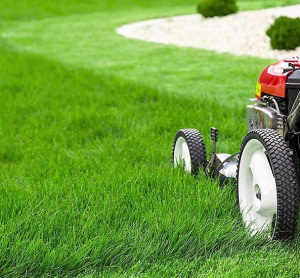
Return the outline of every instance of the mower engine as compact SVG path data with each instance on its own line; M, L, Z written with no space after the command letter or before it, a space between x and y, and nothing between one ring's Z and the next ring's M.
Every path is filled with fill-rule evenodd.
M300 131L300 94L300 57L293 57L293 58L280 61L265 68L261 74L258 80L255 93L256 101L255 105L247 105L247 117L248 131L255 129L263 129L268 128L276 130L281 134L286 141L290 141L293 136L297 135L297 132Z

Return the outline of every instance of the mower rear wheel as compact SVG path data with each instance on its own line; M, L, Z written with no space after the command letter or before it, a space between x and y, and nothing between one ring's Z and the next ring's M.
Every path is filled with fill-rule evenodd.
M286 144L283 139L275 130L267 129L251 130L245 137L241 146L237 174L238 200L240 209L244 223L249 229L252 235L263 232L273 239L286 239L294 236L297 226L299 203L298 205L299 191L296 178L295 167Z
M195 129L182 129L177 132L174 140L173 147L173 161L175 167L179 166L183 167L185 171L197 177L200 168L204 171L207 164L206 153L204 142L201 135L199 131Z

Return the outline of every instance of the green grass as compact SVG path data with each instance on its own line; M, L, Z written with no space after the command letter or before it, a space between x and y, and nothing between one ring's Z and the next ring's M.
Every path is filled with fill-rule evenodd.
M290 243L273 242L258 238L249 240L239 217L234 186L221 189L216 182L207 180L202 176L197 180L173 168L170 160L173 136L181 127L195 127L201 131L209 150L209 128L214 125L220 129L219 151L236 152L246 131L245 110L249 98L253 96L258 73L272 60L234 56L227 54L220 55L208 51L149 43L123 38L114 32L115 28L127 22L175 14L194 13L194 1L164 1L163 6L157 1L91 1L87 3L74 1L4 1L0 1L0 79L1 114L0 123L0 189L2 197L0 203L0 277L200 277L298 277L299 237ZM292 4L296 1L239 1L242 9Z

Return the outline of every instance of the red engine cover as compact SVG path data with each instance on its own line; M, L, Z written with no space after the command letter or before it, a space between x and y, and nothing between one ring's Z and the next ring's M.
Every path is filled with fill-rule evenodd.
M285 86L287 77L292 71L292 68L288 65L291 63L295 65L295 67L300 67L300 61L297 59L284 59L265 68L259 77L256 89L255 95L259 100L265 94L271 95L283 98L287 97L286 96L286 90Z

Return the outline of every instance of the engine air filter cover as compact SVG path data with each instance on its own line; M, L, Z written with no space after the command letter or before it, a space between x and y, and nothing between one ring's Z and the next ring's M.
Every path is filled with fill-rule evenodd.
M300 66L300 61L294 58L292 59L282 60L269 66L265 68L259 77L256 91L255 96L260 99L264 93L266 94L282 98L286 98L286 84L287 82L292 84L299 83L300 81L298 74L294 77L287 81L287 78L291 73L295 73L294 69ZM298 80L297 83L293 81Z

